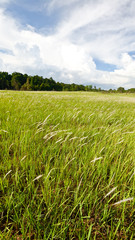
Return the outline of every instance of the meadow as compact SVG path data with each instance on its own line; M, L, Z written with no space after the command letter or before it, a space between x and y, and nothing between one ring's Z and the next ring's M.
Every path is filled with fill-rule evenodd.
M135 239L135 129L135 95L129 94L110 94L83 92L29 92L7 91L0 91L0 239L14 239L18 240L27 239L40 239L49 240L53 239L78 240L90 240L107 239L111 240L120 239Z

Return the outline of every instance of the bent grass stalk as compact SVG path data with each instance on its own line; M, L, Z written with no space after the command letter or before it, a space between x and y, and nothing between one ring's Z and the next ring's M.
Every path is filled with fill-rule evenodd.
M118 205L122 203L123 203L134 200L134 198L133 197L125 199L124 199L117 202L111 205L113 206Z

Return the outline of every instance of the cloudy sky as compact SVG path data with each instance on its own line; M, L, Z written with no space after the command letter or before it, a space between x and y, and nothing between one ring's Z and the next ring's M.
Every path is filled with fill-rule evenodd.
M135 87L135 0L56 0L0 0L0 71L6 71L10 73L15 71L32 75L37 74L44 77L52 77L57 81L69 83L90 84L105 88L116 88L120 86L127 88Z

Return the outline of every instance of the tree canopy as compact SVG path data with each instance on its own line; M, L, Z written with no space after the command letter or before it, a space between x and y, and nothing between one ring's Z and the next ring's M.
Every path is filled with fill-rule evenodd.
M39 75L32 76L25 74L20 73L18 72L14 72L11 74L10 74L7 72L0 72L0 89L3 90L7 89L8 90L16 90L35 91L81 91L108 92L115 92L122 93L126 92L131 93L135 93L135 88L133 88L126 90L122 87L119 87L116 91L115 89L113 90L111 89L107 91L100 88L96 88L96 86L89 85L85 86L81 84L81 85L73 83L72 84L68 84L60 82L56 82L52 77L50 78L44 78L41 76L37 76Z

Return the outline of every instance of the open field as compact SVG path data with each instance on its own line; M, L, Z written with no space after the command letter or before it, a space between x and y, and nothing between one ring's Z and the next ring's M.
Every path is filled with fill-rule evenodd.
M47 240L54 239L80 239L84 240L105 239L113 240L118 239L134 239L135 235L135 125L135 95L93 93L83 92L34 92L0 91L0 222L0 239L43 239Z

